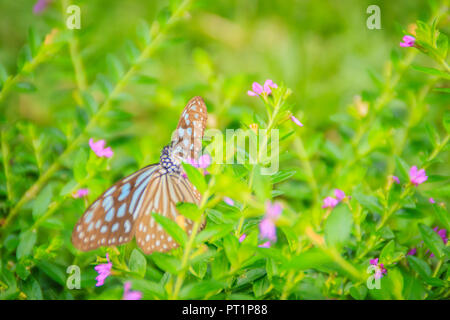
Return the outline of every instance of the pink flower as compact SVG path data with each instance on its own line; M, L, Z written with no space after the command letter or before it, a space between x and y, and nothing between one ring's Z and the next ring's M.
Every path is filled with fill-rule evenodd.
M141 300L142 298L142 293L138 291L131 291L131 282L128 281L124 283L124 289L123 300Z
M72 196L75 198L80 198L88 195L89 191L87 188L83 188L85 189L80 189L76 191L76 193Z
M279 217L282 211L282 208L280 204L276 202L272 204L269 200L266 203L266 212L265 216L261 221L259 225L260 233L260 237L263 239L268 239L274 242L276 241L276 229L275 222Z
M51 0L38 0L35 4L33 8L33 13L36 15L41 13L46 9L49 4Z
M403 47L413 47L415 43L415 38L413 36L405 35L402 40L404 41L402 42L400 42L400 46Z
M105 140L100 140L97 142L93 142L95 141L91 138L90 137L89 144L90 147L98 157L104 157L108 158L112 157L114 153L110 147L104 148L105 146Z
M396 176L392 176L393 181L398 184L400 184L400 181L398 177Z
M258 245L258 247L265 248L270 248L271 244L271 242L269 241L267 241L262 244Z
M335 189L334 191L335 197L336 197L338 201L342 201L346 197L345 193L341 190L339 189Z
M194 159L189 159L188 162L190 164L196 168L200 168L204 169L203 172L204 176L205 175L209 174L207 170L205 169L208 168L210 166L211 162L211 157L207 154L203 154L205 155L200 156L198 160L198 161Z
M239 239L239 242L243 242L245 239L247 235L246 234L242 234Z
M434 199L432 197L428 199L430 200L429 201L431 204L435 204L436 203Z
M268 94L266 95L270 95L271 93L271 88L278 88L277 84L276 84L271 80L269 79L265 81L264 86L264 91Z
M417 249L416 248L412 248L407 254L408 255L415 255L417 251Z
M224 197L223 200L224 202L230 206L234 206L234 200L228 197Z
M412 166L409 171L409 175L411 183L412 183L416 186L424 182L429 178L427 177L424 169L419 170L418 171L416 166Z
M301 127L304 125L294 116L292 114L291 117L290 117L293 122L297 125Z
M384 264L379 264L378 261L379 260L377 257L376 259L372 259L370 260L370 264L375 266L376 268L375 275L375 279L379 279L384 276L383 275L387 273L387 271L384 267Z
M250 90L247 92L249 96L268 95L270 95L272 91L271 92L271 88L278 88L277 84L276 84L271 80L269 79L265 81L264 86L256 82L253 83L252 86L253 91L250 91Z
M109 255L107 254L106 253L106 258L108 262L109 263L96 265L94 269L98 272L98 276L96 278L97 282L96 287L101 286L104 284L104 280L111 274L112 264L109 259Z
M332 197L327 197L323 200L323 204L322 208L334 208L339 202L340 201Z

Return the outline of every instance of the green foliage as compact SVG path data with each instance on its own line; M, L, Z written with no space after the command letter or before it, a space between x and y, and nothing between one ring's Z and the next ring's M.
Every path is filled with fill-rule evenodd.
M448 43L448 13L444 1L423 2L381 1L382 30L365 30L364 2L347 0L338 6L326 1L280 1L269 5L261 0L250 7L245 2L177 0L173 1L134 1L131 7L123 1L81 1L82 29L66 29L65 1L53 1L41 15L32 15L31 1L19 11L11 0L0 3L4 21L0 36L0 143L0 299L121 299L126 280L147 299L449 299L450 249L434 228L450 230L448 208L450 196L448 142L450 138ZM193 186L203 195L199 204L179 202L176 206L182 218L193 220L192 230L185 230L181 223L159 213L151 213L157 224L180 246L173 250L145 255L135 242L84 252L75 249L70 238L76 222L91 203L116 181L159 159L161 149L168 144L182 108L192 96L203 96L208 109L207 129L216 129L225 135L227 129L241 129L260 144L255 158L244 144L231 151L213 137L202 142L213 158L223 149L223 159L234 163L213 163L205 170L183 163L182 167ZM370 260L377 258L386 270L377 289L368 288ZM89 138L105 140L115 153L111 158L98 158L88 145ZM268 77L278 85L269 95L247 96L254 80L261 83ZM112 273L101 287L96 287L95 265L106 263L106 253L112 264ZM274 224L277 239L268 246L259 229L264 218ZM80 289L67 288L68 268L73 265L80 267ZM409 171L413 165L426 170L427 181L417 186L411 183ZM323 208L323 198L333 196L336 188L347 194L335 207ZM283 212L276 218L266 216L266 204L280 203ZM415 47L399 48L398 43L405 34L415 35ZM273 164L266 155L278 155L278 169L271 175L264 174ZM86 197L75 197L77 190L89 189ZM272 144L271 133L278 133L279 146ZM290 116L295 116L304 126L295 125ZM267 137L255 129L266 129Z

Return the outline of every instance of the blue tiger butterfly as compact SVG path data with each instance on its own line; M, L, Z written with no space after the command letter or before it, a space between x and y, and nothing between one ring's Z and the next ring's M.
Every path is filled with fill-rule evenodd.
M191 235L193 222L180 216L175 205L179 202L188 202L199 204L201 199L201 195L184 175L181 163L190 159L198 159L202 146L202 139L206 125L207 115L206 106L202 98L197 96L191 99L183 110L171 143L163 148L160 157L160 162L143 168L117 182L107 190L90 205L75 226L72 235L72 242L77 249L87 251L103 246L119 245L131 241L134 236L138 246L147 254L157 251L165 252L179 246L170 235L165 232L152 216L153 211L157 213L181 223L187 233Z

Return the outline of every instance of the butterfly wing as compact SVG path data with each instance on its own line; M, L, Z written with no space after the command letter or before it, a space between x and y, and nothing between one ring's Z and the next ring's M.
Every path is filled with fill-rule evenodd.
M196 96L190 100L184 109L180 117L176 130L173 135L172 144L172 157L179 160L180 162L184 161L185 162L190 159L198 159L202 146L202 139L206 125L207 117L207 109L202 97Z
M136 226L136 232L135 234L137 243L142 249L144 253L149 254L155 251L164 252L177 247L178 245L162 228L151 215L154 212L178 222L186 231L190 235L192 231L193 223L191 220L185 218L178 213L175 205L179 202L189 202L199 204L201 200L201 195L192 185L188 179L177 173L167 173L161 168L161 173L154 176L150 182L146 190L146 199L143 204L144 212L140 214Z
M92 250L101 246L110 245L117 245L128 242L132 239L135 231L135 226L142 204L146 188L157 170L160 166L156 164L143 168L119 181L103 193L98 199L93 202L85 212L76 225L72 234L72 242L77 249L84 251Z

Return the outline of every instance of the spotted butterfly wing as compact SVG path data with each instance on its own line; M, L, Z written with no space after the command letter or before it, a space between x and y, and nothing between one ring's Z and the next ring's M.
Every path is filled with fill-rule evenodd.
M207 111L206 106L202 98L198 96L191 99L186 106L182 113L176 130L173 135L172 141L173 149L172 157L176 160L183 161L187 161L191 159L198 159L202 146L202 142L201 138L203 137L207 119Z
M95 201L91 204L75 226L72 236L72 241L75 247L83 251L92 250L102 246L123 244L130 241L135 235L138 244L146 254L156 251L164 252L176 247L177 243L158 225L150 213L155 212L177 221L190 235L193 225L192 221L179 215L175 205L179 202L190 202L199 204L201 196L186 177L182 173L180 162L187 158L197 159L201 148L201 142L206 124L207 110L201 97L193 97L183 111L175 134L171 144L163 149L160 163L148 166L119 181L107 190ZM187 133L179 132L180 127ZM189 143L183 142L188 139Z

